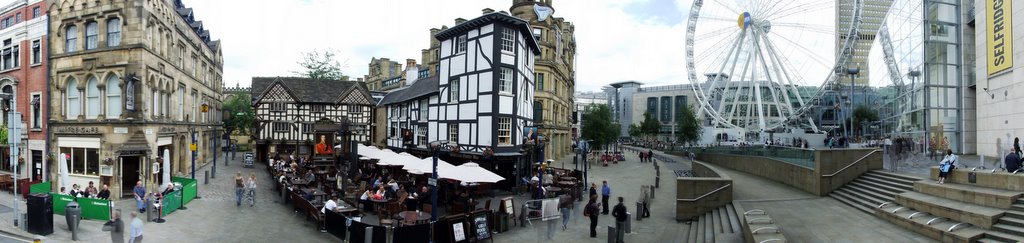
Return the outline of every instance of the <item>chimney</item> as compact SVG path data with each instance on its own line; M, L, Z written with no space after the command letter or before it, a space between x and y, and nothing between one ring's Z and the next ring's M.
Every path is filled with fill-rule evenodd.
M407 59L406 62L406 69L411 68L416 66L416 60L414 59Z
M495 10L488 8L486 8L482 10L482 14L486 15L487 14L493 13L494 11Z
M500 11L498 12L505 15L509 15L509 13L505 11Z
M364 82L364 78L357 78L357 81L360 82Z
M455 25L459 25L467 21L466 20L466 19L461 18L457 18L456 20L455 18Z

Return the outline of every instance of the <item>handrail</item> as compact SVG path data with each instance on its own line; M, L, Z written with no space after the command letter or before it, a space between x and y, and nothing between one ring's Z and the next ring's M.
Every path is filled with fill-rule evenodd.
M774 242L784 242L784 240L780 239L775 238L771 239L767 239L759 242L759 243Z
M756 215L767 215L767 214L764 210L756 209L752 209L754 210L749 210L745 212L744 211L744 215L752 215L752 213L761 213Z
M925 212L916 212L912 214L907 217L907 219L913 219L916 215L923 214L929 214Z
M926 222L926 225L930 225L935 221L941 219L946 220L946 218L938 217L936 217Z
M754 219L750 219L746 222L749 224L760 224L756 222L759 221L767 221L762 223L769 224L774 224L774 221L770 218L752 218Z
M750 233L754 234L758 234L759 231L764 230L772 230L776 231L773 233L780 233L780 231L777 227L765 226L767 227L762 227L754 230Z
M968 225L963 227L967 227L971 225L968 223L962 222L960 223L955 224L948 229L947 232L951 232L955 230L956 228L957 227L965 224Z
M720 187L711 191L700 196L692 199L676 199L677 201L694 202L712 194L713 194L726 188L731 186L733 184L729 183L731 184L727 184Z
M882 150L873 150L867 154L852 163L851 163L837 171L831 174L821 176L824 177L832 177L855 165L859 163L871 155L880 151Z
M882 203L875 208L881 208L887 205L892 204L894 203L892 202L886 202Z

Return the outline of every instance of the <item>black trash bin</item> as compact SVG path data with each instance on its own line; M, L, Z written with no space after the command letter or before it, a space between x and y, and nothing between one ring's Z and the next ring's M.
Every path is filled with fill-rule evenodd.
M48 194L37 193L29 195L26 202L28 211L27 214L26 224L28 232L39 235L49 235L53 233L53 220L52 197Z

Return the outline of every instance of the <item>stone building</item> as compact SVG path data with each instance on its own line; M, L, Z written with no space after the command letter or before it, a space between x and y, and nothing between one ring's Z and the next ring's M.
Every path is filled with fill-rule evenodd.
M48 150L46 146L46 136L47 128L46 121L47 103L44 97L47 82L46 71L47 31L46 1L37 0L16 1L0 8L0 61L0 94L2 94L2 123L9 128L17 125L20 129L21 137L18 160L26 161L19 164L19 178L30 178L34 180L41 180L46 177L44 158ZM0 161L0 173L9 174L13 172L9 156L1 156ZM20 113L20 124L9 124L9 110ZM5 153L11 150L6 143L0 147Z
M363 80L366 82L367 86L370 91L379 91L383 92L393 90L397 88L405 86L407 80L407 76L413 77L413 81L418 77L425 77L429 74L426 69L422 69L416 63L416 59L406 59L405 70L399 62L390 61L388 58L372 58L368 66L369 74L364 76Z
M115 0L101 1L68 0L55 2L48 9L51 33L49 43L57 43L50 56L51 68L49 125L52 138L50 147L55 162L61 153L68 158L69 184L86 184L91 181L110 185L114 198L131 195L132 186L140 180L149 186L157 185L165 177L152 176L156 169L169 174L188 177L194 167L201 167L214 158L221 125L222 76L223 60L219 41L211 40L210 33L179 0ZM166 153L170 155L160 159L166 162L155 168L152 164ZM51 178L58 178L59 166L51 170Z

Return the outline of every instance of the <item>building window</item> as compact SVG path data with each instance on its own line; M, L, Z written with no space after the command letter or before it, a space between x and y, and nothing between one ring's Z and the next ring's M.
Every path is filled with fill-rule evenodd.
M301 125L302 129L302 133L312 133L313 131L312 126L313 128L313 124L311 123L302 123Z
M667 122L671 121L671 115L672 97L661 97L661 102L660 107L661 113L659 121L663 122Z
M191 121L196 122L194 121L198 121L197 117L199 109L198 102L198 96L197 92L194 88L191 95L192 103L191 111L192 109L192 114Z
M544 89L544 73L536 73L536 80L537 88L536 86L537 91L543 91Z
M512 91L513 70L509 68L502 67L500 71L499 84L499 92L504 93L511 93Z
M2 50L3 68L4 70L16 68L20 66L20 46L16 44L12 44L12 40L8 39L3 42L4 46Z
M449 142L452 143L458 143L459 127L457 123L453 123L448 125L449 138Z
M533 117L535 122L539 123L543 122L543 111L544 113L543 106L543 101L535 101L533 105Z
M73 52L77 51L77 26L73 25L69 26L65 29L65 52Z
M422 121L426 121L428 118L428 110L429 112L428 100L424 99L419 101L419 115L418 119Z
M534 36L536 40L540 41L542 38L542 36L543 30L539 28L533 28L533 36Z
M289 123L285 122L274 122L273 125L273 130L276 132L288 132L290 129Z
M460 83L458 79L457 78L449 81L449 101L451 102L455 102L459 100L459 93Z
M120 19L116 18L112 18L107 21L107 46L110 47L119 46L121 39L121 23Z
M107 107L106 118L116 118L121 116L122 110L122 106L120 81L118 77L114 75L107 76L106 85Z
M417 143L420 145L426 145L428 144L427 139L427 126L422 125L418 127L417 132Z
M40 7L36 6L37 7L33 7L33 14L32 18L35 18L39 16L41 12Z
M41 94L33 94L31 102L32 112L31 128L36 129L41 129Z
M73 77L68 81L68 85L65 90L67 98L66 111L66 119L76 119L81 113L81 102L80 93L77 87L77 82Z
M15 22L16 24L21 22L22 20L22 15L19 11L19 13L16 13L16 18Z
M67 167L70 171L70 174L95 176L98 175L99 161L99 148L87 148L65 147L60 147L60 152L71 157L67 161Z
M185 94L186 94L184 86L179 86L177 90L178 96L178 111L177 113L178 117L177 117L179 121L184 121L184 113Z
M321 113L325 112L326 108L326 106L324 105L310 105L311 112L317 113Z
M390 135L389 137L393 138L397 138L398 137L400 133L399 131L398 122L392 122L391 124Z
M510 28L503 29L501 44L501 50L507 52L514 52L515 50L515 30Z
M40 64L42 59L41 56L41 41L39 40L33 40L32 43L31 63L34 64Z
M9 109L13 110L16 108L12 108L12 101L16 96L14 92L14 85L7 85L2 87L2 94L12 98L9 99L4 97L2 107L4 111ZM8 124L9 112L1 111L3 114L3 121L0 121L0 123L4 124Z
M460 53L465 53L467 50L467 45L468 47L466 36L462 35L464 36L458 36L456 40L457 44L457 54Z
M86 50L96 49L98 45L98 24L95 22L88 22L86 25Z
M511 145L511 118L507 117L498 118L498 126L497 130L498 132L498 145Z
M270 110L273 112L282 112L286 111L287 104L283 103L270 103Z
M94 119L101 113L101 109L100 91L98 87L98 81L95 76L92 76L87 80L85 93L86 99L86 117L90 119Z

